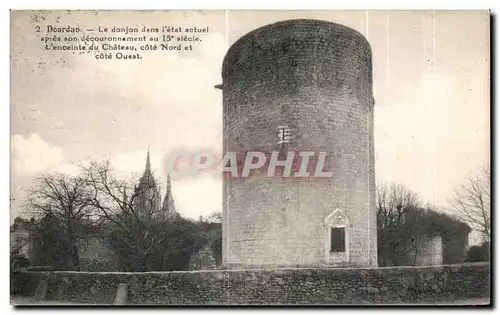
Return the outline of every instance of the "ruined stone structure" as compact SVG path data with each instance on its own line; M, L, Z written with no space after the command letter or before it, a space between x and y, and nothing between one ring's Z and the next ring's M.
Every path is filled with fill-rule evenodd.
M443 244L441 236L437 235L432 237L423 236L422 238L418 238L417 240L415 256L414 265L418 266L441 265L443 264Z
M360 33L343 25L317 20L287 20L262 27L247 34L231 46L223 61L222 82L224 121L224 153L253 151L268 152L280 150L284 161L288 152L297 151L327 152L326 164L333 177L328 178L301 180L269 178L266 173L257 173L247 179L224 177L223 236L223 264L228 267L312 266L317 265L367 267L377 265L377 241L374 170L372 72L372 56L370 44Z
M10 255L14 257L24 257L28 259L32 264L33 256L32 254L33 250L33 222L19 217L16 217L14 221L10 228Z
M421 234L414 238L414 243L409 253L408 265L421 266L452 264L463 263L466 258L469 246L468 241L468 236L470 229L468 226L462 223L463 229L456 229L454 233L436 233L431 235Z

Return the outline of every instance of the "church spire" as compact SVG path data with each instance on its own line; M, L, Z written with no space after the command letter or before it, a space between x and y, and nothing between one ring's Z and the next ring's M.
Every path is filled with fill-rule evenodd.
M150 155L150 151L148 147L146 162L146 165L145 170L140 180L140 181L139 185L142 190L146 190L150 188L151 187L156 187L156 182L155 182L151 168Z
M148 146L147 156L146 165L146 170L144 171L148 172L151 172L150 157L150 151Z
M165 217L169 219L174 219L178 217L178 214L176 210L174 201L171 189L171 184L170 175L171 174L167 173L167 184L165 197L163 202L162 211Z
M145 170L139 181L139 184L135 190L134 207L137 208L136 212L149 216L157 212L161 209L161 197L155 180L151 168L150 155L150 151L148 147Z

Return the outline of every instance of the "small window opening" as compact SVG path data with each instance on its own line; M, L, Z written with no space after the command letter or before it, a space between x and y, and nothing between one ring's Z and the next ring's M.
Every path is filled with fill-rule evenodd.
M278 144L289 143L292 137L291 130L288 126L280 126L276 129L278 129Z
M331 245L330 252L336 253L341 252L345 252L345 228L331 228L331 239L330 243Z

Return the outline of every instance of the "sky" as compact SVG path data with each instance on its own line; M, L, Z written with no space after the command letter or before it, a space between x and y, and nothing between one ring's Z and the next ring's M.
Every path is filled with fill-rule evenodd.
M335 22L354 28L366 36L372 47L374 80L376 175L377 182L399 183L418 193L424 201L447 209L455 188L481 167L489 164L490 149L489 48L489 15L487 11L152 11L135 12L115 11L12 12L11 26L11 220L22 213L25 193L37 176L45 172L59 171L74 174L77 169L75 164L87 162L91 159L109 158L119 174L139 174L144 170L147 150L150 149L152 168L160 184L166 186L165 156L177 148L192 150L208 148L216 152L222 150L222 92L213 87L222 82L221 73L222 59L231 44L248 32L270 23L293 18L312 18ZM96 60L92 55L44 51L34 26L56 25L79 25L86 28L102 26L169 25L209 27L209 32L194 52L146 52L142 60ZM172 190L178 211L185 216L193 218L222 210L222 183L220 179L208 175L193 179L172 179Z

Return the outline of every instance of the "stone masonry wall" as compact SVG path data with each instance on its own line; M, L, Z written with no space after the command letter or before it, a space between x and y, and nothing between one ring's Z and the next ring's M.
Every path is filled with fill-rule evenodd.
M490 264L478 263L477 264L430 267L417 267L362 269L284 269L262 270L237 270L182 272L116 273L56 272L30 272L26 274L33 282L48 278L49 286L58 293L57 298L61 300L81 303L112 304L115 293L119 283L128 283L129 304L192 305L290 304L346 304L369 303L403 303L447 301L490 296Z
M377 253L373 132L372 70L370 45L360 33L343 25L315 20L289 20L262 27L244 36L229 49L223 63L224 153L255 151L269 153L278 149L277 127L285 125L291 128L293 138L284 151L302 151L327 152L327 170L333 172L333 178L314 179L303 181L290 179L268 178L266 173L254 174L249 179L224 177L223 235L223 264L228 267L236 265L265 267L300 265L304 266L333 265L329 258L329 231L323 223L326 217L338 208L349 217L348 260L336 265L359 266L377 266Z
M438 235L436 236L427 236L425 235L416 239L416 243L414 247L416 252L414 257L416 266L441 265L443 262L443 255L442 257L443 250L442 241L442 237Z

